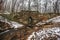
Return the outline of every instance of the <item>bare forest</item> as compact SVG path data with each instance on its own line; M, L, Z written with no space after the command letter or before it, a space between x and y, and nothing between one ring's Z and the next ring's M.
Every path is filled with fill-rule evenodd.
M60 40L60 0L0 0L0 40Z

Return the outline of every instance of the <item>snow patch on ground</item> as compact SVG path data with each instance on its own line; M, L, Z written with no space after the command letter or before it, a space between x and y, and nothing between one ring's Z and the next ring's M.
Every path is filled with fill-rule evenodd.
M43 29L36 32L34 32L29 36L27 40L31 40L32 37L36 38L33 40L41 40L46 37L46 38L50 36L52 36L52 37L56 35L60 36L60 27L55 27L53 28L46 28L44 29L43 27ZM59 40L60 38L56 39Z
M25 25L20 24L17 22L11 21L11 25L12 23L11 27L15 28L19 28L24 26Z
M39 22L35 25L42 25L50 22L55 23L56 23L60 22L60 16L58 16L53 18L52 18L43 22Z
M11 21L1 16L0 17L0 21L7 23L12 27L10 28L17 28L25 26L24 25L17 22Z
M10 12L6 11L2 12L0 12L0 14L12 14Z

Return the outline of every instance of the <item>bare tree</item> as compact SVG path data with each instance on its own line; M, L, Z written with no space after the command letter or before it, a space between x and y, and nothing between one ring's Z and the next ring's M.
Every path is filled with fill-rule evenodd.
M34 1L34 7L36 7L36 11L38 12L38 0L34 0L33 3Z
M3 6L3 0L0 0L0 12L3 8L2 9Z
M54 11L55 13L59 13L58 2L58 0L57 0L54 5Z
M58 0L57 0L56 4L57 8L57 12L59 16L59 7Z
M41 12L41 0L38 0L38 11Z
M14 10L16 3L17 0L12 0L12 12L14 12Z
M38 4L38 0L37 1L37 13L38 11L39 5Z
M30 8L30 4L31 4L30 0L29 0L28 4L28 8L29 12L31 9Z
M24 0L22 0L22 10L24 10Z
M47 0L44 2L46 2L44 6L45 6L45 13L47 9Z
M19 2L16 2L15 6L16 4L16 11L14 12L17 12L20 6L20 1L20 0L19 1Z
M25 8L24 4L24 0L20 0L19 4L22 4L18 6L20 7L20 10L24 10L24 6Z

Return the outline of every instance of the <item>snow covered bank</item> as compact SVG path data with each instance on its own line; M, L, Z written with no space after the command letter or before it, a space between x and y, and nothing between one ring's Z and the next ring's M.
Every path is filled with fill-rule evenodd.
M11 21L1 16L0 17L0 21L3 22L8 23L11 27L12 28L19 28L24 26L24 25L17 22Z
M52 18L43 22L39 22L35 25L42 25L50 22L55 23L59 23L60 21L60 16L58 16L53 18Z
M11 27L15 28L19 28L25 26L23 24L19 24L18 22L11 21L11 25L12 23Z
M4 11L5 12L0 12L0 14L12 14L10 12Z
M56 35L60 36L60 28L59 27L55 27L53 28L48 28L44 29L43 27L43 29L36 32L34 32L29 36L27 40L32 40L30 39L34 38L34 40L44 40L42 39L47 38L51 36L51 37L58 36ZM57 40L60 40L60 37L57 37Z

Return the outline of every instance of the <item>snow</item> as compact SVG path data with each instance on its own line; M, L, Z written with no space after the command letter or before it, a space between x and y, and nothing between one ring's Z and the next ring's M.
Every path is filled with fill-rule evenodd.
M43 22L39 22L35 25L42 25L50 22L55 23L56 23L60 22L60 16L58 16L47 20Z
M60 27L55 27L53 28L46 28L44 29L43 27L43 29L36 32L34 32L29 36L27 40L31 40L31 39L34 35L35 39L39 40L37 39L40 38L38 39L41 40L46 37L47 39L50 35L51 36L53 37L57 35L60 36ZM60 38L56 39L59 40Z
M0 12L0 14L12 14L10 12L6 11L2 12Z
M10 14L10 13L6 11L2 14Z
M56 22L60 22L60 16L58 16L53 18L52 18L46 21L47 22L51 22L49 21Z
M7 30L1 33L0 34L0 35L5 33L9 31L10 30Z
M24 26L23 25L18 23L18 22L11 21L11 25L12 23L11 27L15 28L19 28Z
M57 19L52 21L54 22L57 23L55 22L60 22L60 19Z
M33 32L32 35L29 36L27 40L32 40L30 38L36 35L33 34L36 32Z
M12 27L10 28L19 28L25 26L22 24L17 22L11 21L1 16L0 17L0 21L7 23Z

